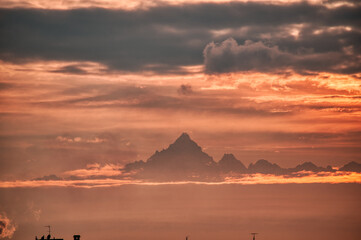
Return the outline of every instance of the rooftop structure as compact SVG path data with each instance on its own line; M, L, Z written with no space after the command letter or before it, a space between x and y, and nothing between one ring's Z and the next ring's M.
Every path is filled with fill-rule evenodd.
M35 237L35 240L65 240L61 238L56 238L51 236L51 227L49 226L44 226L48 228L48 234L46 238L45 238L44 234L41 238ZM73 239L76 240L80 240L80 235L73 235Z

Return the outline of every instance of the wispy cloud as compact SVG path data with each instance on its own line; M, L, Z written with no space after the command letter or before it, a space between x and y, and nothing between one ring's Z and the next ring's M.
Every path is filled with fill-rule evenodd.
M60 136L56 137L56 140L60 142L75 143L102 143L107 141L108 140L104 139L96 137L89 139L85 139L81 137L77 137L71 138L69 137Z
M80 169L68 171L63 174L66 176L76 177L80 178L97 177L101 176L104 177L116 176L120 176L122 175L120 170L123 166L112 164L107 164L103 166L99 165L101 164L88 164L86 168L84 169Z

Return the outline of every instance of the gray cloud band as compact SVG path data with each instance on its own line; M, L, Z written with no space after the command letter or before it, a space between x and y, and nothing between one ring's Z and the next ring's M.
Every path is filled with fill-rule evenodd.
M130 11L97 9L53 10L21 9L0 9L0 59L19 63L35 59L69 61L92 61L101 63L107 66L109 71L117 70L134 72L141 71L153 71L159 73L185 73L181 66L201 64L204 62L202 52L206 52L205 69L207 73L250 70L268 72L275 68L290 68L301 73L316 71L336 72L352 74L360 72L361 38L361 26L360 5L328 8L324 6L304 3L282 5L255 3L232 3L224 5L210 4L191 4L179 6L160 6L145 10ZM58 71L82 74L86 73L75 67L69 66ZM212 45L212 41L224 43L218 46ZM227 47L231 42L230 38L235 40L231 48ZM236 53L229 54L229 49L235 49ZM246 62L242 60L245 56L250 59Z
M350 62L345 65L344 63L349 61L349 59L344 59L343 54L338 52L318 53L294 54L282 51L276 46L270 47L261 42L246 41L243 45L239 45L234 39L230 38L219 44L212 43L208 44L204 50L205 66L206 73L219 73L245 71L278 72L287 69L292 69L301 74L308 74L309 72L318 71L341 72L349 73L350 68L355 62Z

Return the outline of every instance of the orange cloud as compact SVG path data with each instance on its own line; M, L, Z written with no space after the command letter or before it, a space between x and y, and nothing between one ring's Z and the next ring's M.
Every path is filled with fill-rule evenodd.
M16 229L15 225L11 222L11 220L7 217L5 213L0 213L0 238L3 239L7 238L11 239Z
M79 137L73 137L75 138L59 136L55 138L57 139L56 140L60 142L75 143L82 143L80 142L87 143L102 143L107 141L108 140L96 137L90 139L86 139Z
M64 175L69 176L73 176L82 178L98 176L104 176L108 177L113 176L120 176L121 174L120 170L119 169L123 167L123 166L112 164L106 164L105 166L101 166L98 164L88 164L86 169L80 169L68 171L64 173Z
M244 175L241 177L227 177L224 181L214 182L183 181L169 182L153 182L137 180L121 179L93 179L71 180L51 180L47 181L43 180L32 181L28 180L22 181L0 181L0 188L11 188L56 187L94 188L107 187L112 187L126 185L180 185L185 184L208 185L241 184L239 185L270 184L304 184L321 183L328 184L351 183L356 183L361 184L361 173L349 172L340 172L330 173L323 172L321 173L304 173L305 175L300 177L296 176L291 177L285 176L278 176L266 174L254 174ZM97 174L97 171L87 171L89 172L75 170L78 176L89 176L89 174ZM111 176L114 172L107 166L103 171Z

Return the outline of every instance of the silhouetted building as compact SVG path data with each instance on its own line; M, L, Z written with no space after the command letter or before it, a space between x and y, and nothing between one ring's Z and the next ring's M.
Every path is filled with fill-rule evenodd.
M35 236L35 240L64 240L62 239L53 237L52 239L50 233L45 239L44 235L39 239L36 237Z
M57 238L53 237L53 239L50 234L45 238L44 234L40 239L37 237L35 237L35 240L65 240L61 238ZM72 240L80 240L80 235L73 235L73 237L74 239Z

